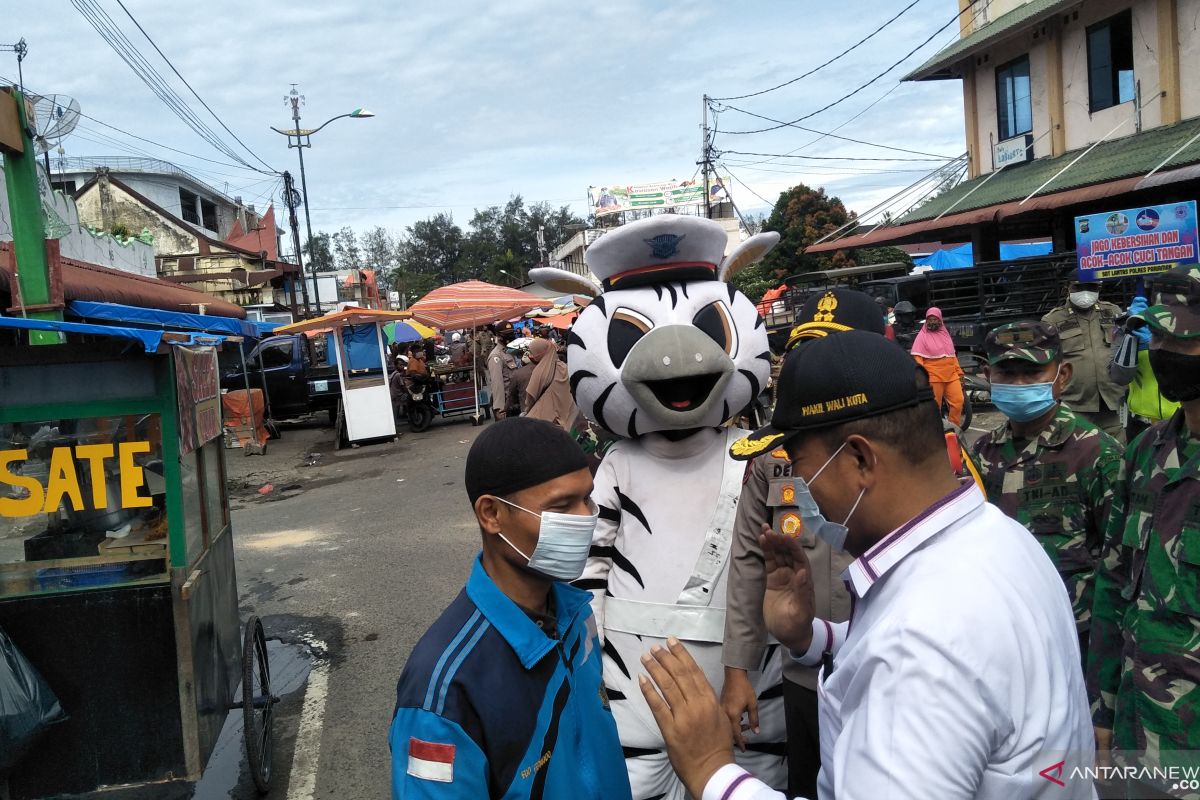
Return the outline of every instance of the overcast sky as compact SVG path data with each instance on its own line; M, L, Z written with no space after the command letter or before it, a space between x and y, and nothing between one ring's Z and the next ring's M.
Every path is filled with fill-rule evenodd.
M315 229L401 227L444 209L465 226L474 208L503 203L513 193L586 211L587 186L690 178L701 149L702 96L744 95L789 80L845 49L907 5L910 0L679 2L612 0L590 3L531 0L404 2L337 0L275 2L125 0L126 7L233 132L273 168L297 171L296 152L267 126L291 127L284 96L294 81L306 97L302 123L312 126L362 105L378 115L372 120L339 120L318 134L305 154ZM173 115L105 42L69 0L45 0L6 8L3 44L23 36L30 46L23 73L31 92L70 94L95 119L196 156L228 162ZM959 81L897 84L900 77L957 36L956 23L882 79L835 107L800 123L821 131L839 127L839 135L950 157L965 150ZM881 33L834 65L779 91L729 103L765 116L790 121L816 110L869 80L948 22L957 12L956 0L922 0ZM724 156L733 175L769 201L797 181L822 186L860 212L938 165L928 162L763 160L733 154ZM202 161L127 138L87 118L62 144L68 156L152 155L178 163L218 189L264 207L278 188L276 179L236 167ZM758 135L716 135L717 149L784 154L816 139L811 133L786 128ZM160 59L114 0L95 0L213 128L218 128ZM879 158L900 154L825 138L797 155ZM770 124L731 110L719 116L719 131L760 129ZM733 198L744 212L767 210L762 200L735 182ZM16 78L15 56L0 53L0 77Z

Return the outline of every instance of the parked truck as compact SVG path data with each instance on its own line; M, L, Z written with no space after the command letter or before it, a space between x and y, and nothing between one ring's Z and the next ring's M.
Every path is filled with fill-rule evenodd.
M221 381L222 389L243 389L248 381L250 387L264 389L268 417L275 420L288 419L314 413L326 413L331 424L336 420L337 406L341 392L336 364L329 363L330 356L325 336L310 337L300 334L267 337L246 355L246 367L235 365L222 372Z

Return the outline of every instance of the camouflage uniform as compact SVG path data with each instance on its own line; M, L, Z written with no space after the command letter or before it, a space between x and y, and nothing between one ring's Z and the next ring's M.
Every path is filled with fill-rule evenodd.
M1127 506L1111 513L1102 563L1098 569L1093 612L1092 644L1087 670L1095 726L1112 729L1115 750L1145 750L1148 763L1159 763L1162 752L1200 749L1200 581L1200 432L1187 430L1184 408L1168 419L1154 424L1131 443L1125 455L1129 474ZM1190 295L1158 294L1156 305L1132 320L1152 326L1157 333L1184 339L1200 338L1200 267L1178 267L1169 273L1191 284Z
M1029 529L1042 545L1064 581L1072 601L1078 630L1082 633L1090 627L1095 566L1101 551L1105 524L1117 499L1123 495L1122 449L1119 442L1060 403L1051 422L1036 438L1021 442L1014 438L1010 421L978 439L973 453L981 472L988 500Z

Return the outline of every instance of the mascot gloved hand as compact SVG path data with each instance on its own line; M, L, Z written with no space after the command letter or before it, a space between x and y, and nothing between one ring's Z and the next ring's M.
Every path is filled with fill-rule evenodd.
M554 290L592 296L568 334L568 371L577 405L593 424L620 438L607 452L594 479L600 519L586 571L576 585L594 591L593 607L603 641L604 683L624 749L634 798L684 798L686 792L670 767L661 735L637 685L641 655L671 635L683 640L719 694L724 680L721 658L728 556L745 465L730 458L728 450L744 432L725 425L753 402L768 382L770 359L766 328L753 303L727 281L734 272L761 259L779 241L777 233L756 234L725 256L729 236L719 223L699 217L665 214L612 229L588 248L585 261L601 286L563 270L533 269L531 278ZM737 754L743 765L778 788L786 784L780 653L771 647L760 672L751 676L760 699L760 733L748 735L746 752Z

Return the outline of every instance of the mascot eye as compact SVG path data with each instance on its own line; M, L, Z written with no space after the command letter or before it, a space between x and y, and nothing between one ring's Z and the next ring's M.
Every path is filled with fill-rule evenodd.
M722 302L716 301L702 308L694 317L693 324L717 343L731 357L736 353L736 331L734 327L731 313Z
M649 319L638 313L628 309L619 309L613 314L608 330L608 349L611 360L615 367L620 368L631 350L637 342L653 328L653 324Z

